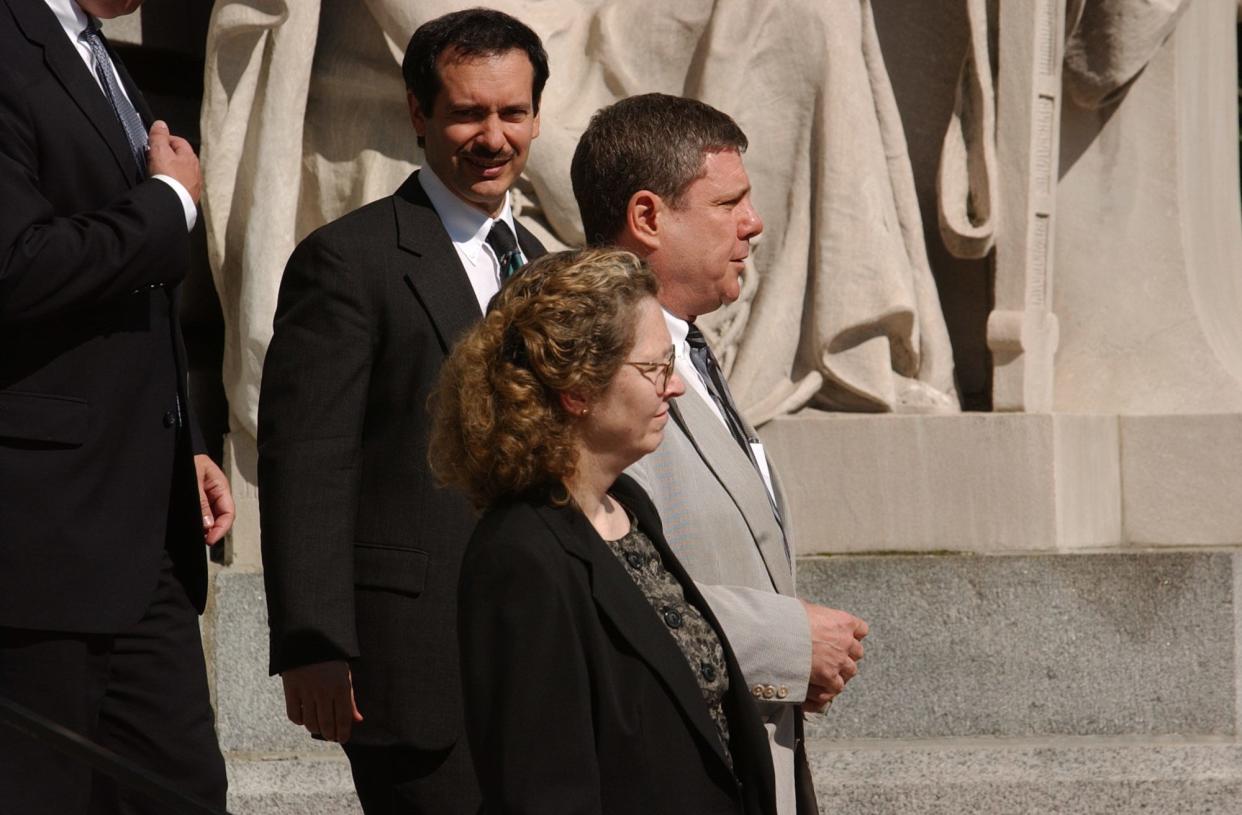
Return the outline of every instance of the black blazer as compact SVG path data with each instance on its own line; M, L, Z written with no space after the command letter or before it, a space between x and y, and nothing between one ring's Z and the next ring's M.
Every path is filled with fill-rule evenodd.
M738 780L728 770L713 722L684 656L639 589L580 511L521 500L488 510L472 536L461 572L459 620L467 730L487 813L605 813L689 815L775 812L775 787L767 738L753 700L733 654L707 604L667 546L655 508L635 482L623 475L610 492L629 508L693 603L722 637L731 686L724 704L730 723L730 747Z
M331 659L350 659L357 704L365 719L352 730L351 744L411 744L431 749L454 743L462 729L455 626L457 577L461 556L477 516L463 496L437 487L426 462L430 422L426 405L442 362L454 342L482 313L449 237L414 174L392 196L373 202L313 232L294 250L284 273L261 386L258 434L258 476L264 569L271 638L271 672ZM518 238L528 258L543 254L543 248L519 225Z
M206 563L191 452L202 445L191 439L185 362L173 289L187 269L189 242L180 198L165 182L143 177L108 101L46 4L29 0L0 0L0 335L0 626L92 632L114 632L135 622L151 598L166 540L180 579L200 610L205 597ZM153 117L114 55L127 92L147 125Z

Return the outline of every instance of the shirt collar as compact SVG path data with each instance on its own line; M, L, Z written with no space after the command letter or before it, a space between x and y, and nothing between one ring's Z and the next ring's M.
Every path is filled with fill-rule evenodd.
M90 17L72 0L45 0L48 7L53 13L63 29L70 38L76 41L90 23Z
M674 315L665 309L663 313L672 343L678 350L678 358L683 356L681 350L685 345L689 327L689 322Z
M492 219L478 209L464 202L445 185L428 165L423 165L418 174L418 178L453 243L476 248L485 242L495 220L503 220L516 237L516 230L512 214L511 198L508 191L499 218Z

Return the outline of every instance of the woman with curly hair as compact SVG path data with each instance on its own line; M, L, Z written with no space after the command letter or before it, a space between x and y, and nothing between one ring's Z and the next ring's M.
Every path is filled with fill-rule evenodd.
M458 620L467 731L487 813L642 813L646 814L775 813L773 777L766 736L735 659L708 606L664 542L659 517L648 497L622 471L661 443L671 399L684 391L650 271L630 252L594 249L546 256L530 264L501 289L485 318L458 344L441 372L431 449L432 467L442 480L465 491L485 512L468 546L460 575Z

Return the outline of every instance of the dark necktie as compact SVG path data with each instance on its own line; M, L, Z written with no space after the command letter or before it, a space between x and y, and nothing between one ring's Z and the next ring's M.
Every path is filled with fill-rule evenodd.
M523 259L514 235L506 223L502 220L496 220L485 240L493 250L498 261L500 282L503 283L523 265Z
M690 324L686 340L690 350L690 358L721 413L731 433L744 452L750 455L750 441L717 362L702 333L695 325Z
M96 74L100 81L104 94L123 129L141 175L145 176L147 171L147 158L148 134L136 109L123 92L117 80L113 65L97 21L93 19L81 37L89 47L94 60Z
M721 413L731 433L762 479L762 471L751 445L752 440L746 430L716 359L700 330L691 322L686 338L691 360ZM764 490L778 524L784 525L779 510L765 483ZM788 542L785 541L786 555L789 556Z

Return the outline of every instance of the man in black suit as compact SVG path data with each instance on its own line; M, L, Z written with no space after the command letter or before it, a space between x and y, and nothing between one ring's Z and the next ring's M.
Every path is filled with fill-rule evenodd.
M232 522L232 501L224 476L205 454L188 411L186 364L177 317L176 287L185 274L199 185L198 162L190 145L157 121L98 30L98 20L135 10L139 0L0 0L0 306L0 694L88 737L220 807L225 801L224 765L215 737L197 621L207 593L203 541L218 542ZM8 730L0 733L0 809L23 813L158 812L85 765Z
M262 385L259 413L259 481L263 552L271 634L271 671L282 675L289 718L316 736L343 743L367 815L392 812L474 813L480 800L463 731L456 635L456 592L461 556L476 519L465 498L438 488L426 462L430 420L425 408L444 357L457 337L478 318L505 276L544 250L512 217L509 195L539 131L539 100L547 75L546 55L535 32L506 14L476 8L443 16L420 27L409 42L403 65L411 120L425 155L425 164L390 197L371 203L314 232L295 249L284 272Z

